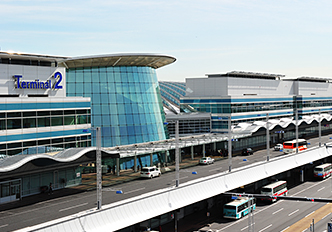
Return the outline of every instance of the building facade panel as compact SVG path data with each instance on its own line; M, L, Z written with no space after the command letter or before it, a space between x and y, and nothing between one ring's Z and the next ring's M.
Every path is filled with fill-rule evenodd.
M0 53L0 157L21 154L32 154L56 151L71 147L87 146L91 144L91 133L85 130L91 127L91 110L89 98L76 97L66 98L66 72L64 67L58 67L54 58L39 56L26 56L14 55L6 53Z
M268 74L237 72L222 74L209 74L207 78L187 78L186 83L187 90L186 96L181 98L181 108L193 107L197 112L211 112L212 132L227 132L228 128L228 117L230 117L233 125L243 122L251 122L255 121L266 120L266 115L273 119L279 119L283 117L294 117L296 108L299 112L300 119L304 115L316 114L320 111L322 113L331 113L332 84L328 79L303 77L290 79L278 74Z

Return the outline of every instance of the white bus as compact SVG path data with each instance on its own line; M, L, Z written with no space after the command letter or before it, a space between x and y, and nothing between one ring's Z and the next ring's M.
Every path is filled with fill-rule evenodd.
M314 176L315 178L324 179L330 176L331 176L332 170L332 164L330 163L325 163L327 164L323 164L315 167L314 170Z
M296 139L295 139L291 141L287 141L283 143L283 152L286 153L295 153L296 151ZM298 139L298 151L302 151L307 149L307 141L304 139Z
M272 183L261 188L261 194L265 195L274 196L286 196L288 192L287 187L287 182L285 181L279 181ZM264 200L269 200L273 202L274 202L277 200L273 198L271 199L261 199Z
M256 209L256 199L252 197L239 197L239 198L224 205L223 213L224 217L224 218L237 219L243 217L251 212Z

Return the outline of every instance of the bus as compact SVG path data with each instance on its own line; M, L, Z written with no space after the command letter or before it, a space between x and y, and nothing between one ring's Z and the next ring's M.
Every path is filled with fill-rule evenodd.
M287 187L287 182L285 181L278 181L273 183L272 183L266 186L262 187L261 192L261 194L265 195L274 196L286 196L288 192ZM277 200L273 198L271 199L266 199L262 198L262 200L268 200L274 202Z
M224 205L223 212L224 218L237 219L241 219L239 218L243 217L252 211L256 209L256 199L252 197L239 197L239 198Z
M296 151L296 138L295 140L289 141L284 142L283 145L283 152L286 153L295 153ZM307 148L307 141L304 139L298 139L298 150L301 151L306 150Z
M331 176L332 170L332 164L330 163L325 163L327 164L323 164L315 167L314 170L314 176L315 178L324 179L330 176Z

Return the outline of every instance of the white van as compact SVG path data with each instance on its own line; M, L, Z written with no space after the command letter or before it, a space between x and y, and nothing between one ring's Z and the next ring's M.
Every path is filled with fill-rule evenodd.
M141 170L141 174L140 176L145 178L149 178L158 177L162 174L161 173L160 169L155 166L151 167L143 167Z

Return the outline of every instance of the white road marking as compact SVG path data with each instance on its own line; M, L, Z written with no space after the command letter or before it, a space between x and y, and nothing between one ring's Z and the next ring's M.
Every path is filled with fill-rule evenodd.
M273 215L283 210L285 208L282 208L272 213Z
M248 163L249 160L245 161L244 161L237 163L240 164Z
M68 210L79 207L89 204L87 203L82 203L84 204L77 205L63 209L62 209L58 211L60 212Z
M321 181L313 185L311 185L307 188L300 191L292 195L293 196L295 196L305 191L306 191L311 188L316 186L317 185L318 185L328 180L329 179L325 179L327 180Z
M210 168L209 172L220 170L223 168L220 167L219 168L211 169Z
M0 228L7 227L9 225L7 224L3 225L1 225Z
M330 213L326 215L320 220L322 220L328 216L330 215Z
M129 191L127 191L123 194L127 194L132 193L138 191L143 190L146 188L144 187L142 188L141 188Z
M183 177L178 178L181 180L181 179L185 179L189 177L187 176ZM176 181L176 179L173 179L173 181Z
M298 209L294 211L287 216L290 216L299 211L299 209Z
M316 211L314 211L305 216L306 217L307 217L313 213Z
M289 226L285 228L285 229L281 231L279 232L283 232L287 230L290 226Z
M259 232L261 232L271 227L272 225L271 223L270 225L260 230Z
M249 227L247 226L243 228L242 227L241 231L245 230Z
M326 187L323 187L318 190L316 191L318 192L324 189Z

